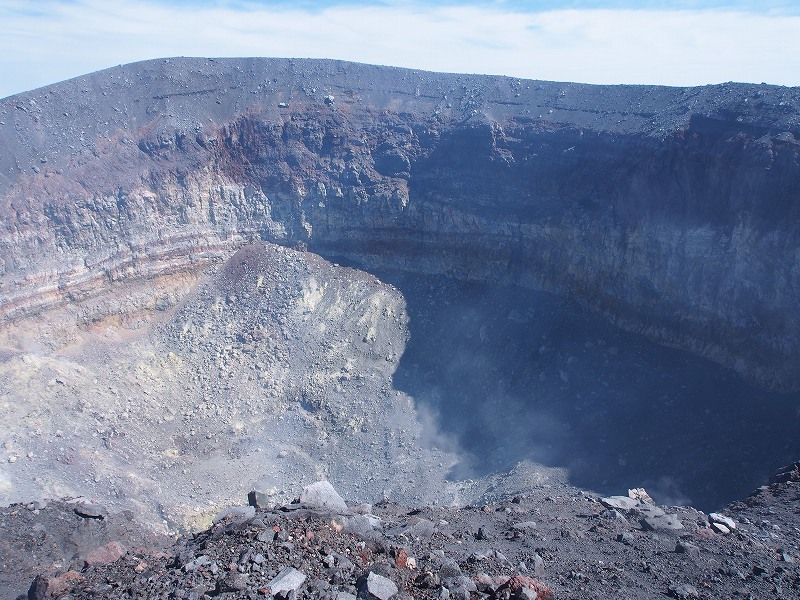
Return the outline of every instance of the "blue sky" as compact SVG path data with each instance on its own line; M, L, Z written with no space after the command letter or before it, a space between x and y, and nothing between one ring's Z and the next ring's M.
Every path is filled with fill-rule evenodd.
M499 74L528 78L597 83L637 83L683 85L739 81L800 85L800 0L637 0L449 0L426 2L415 0L320 0L194 0L0 0L0 97L126 62L169 56L265 56L334 58L431 70Z

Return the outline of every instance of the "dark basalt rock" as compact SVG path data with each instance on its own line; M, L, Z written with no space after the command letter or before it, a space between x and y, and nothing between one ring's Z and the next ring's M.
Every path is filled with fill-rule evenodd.
M780 391L800 389L800 272L797 267L800 235L800 90L763 85L729 84L692 88L587 85L420 72L331 61L260 59L168 59L121 66L0 101L0 205L0 311L7 320L94 293L109 283L196 267L257 238L287 244L305 243L310 251L354 259L368 268L401 269L552 291L602 313L619 326L728 365L749 380Z

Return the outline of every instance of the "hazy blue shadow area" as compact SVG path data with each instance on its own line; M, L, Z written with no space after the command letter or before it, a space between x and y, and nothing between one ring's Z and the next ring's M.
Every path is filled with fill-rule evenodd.
M526 457L549 466L568 467L573 484L604 493L625 493L628 488L643 486L661 503L689 503L708 511L749 494L777 468L800 457L800 394L774 394L745 385L733 372L690 354L661 347L568 305L553 295L517 289L500 289L437 278L382 274L382 278L401 289L409 305L411 338L394 379L395 387L413 396L419 405L431 410L442 433L458 441L465 458L452 474L453 479L506 470Z

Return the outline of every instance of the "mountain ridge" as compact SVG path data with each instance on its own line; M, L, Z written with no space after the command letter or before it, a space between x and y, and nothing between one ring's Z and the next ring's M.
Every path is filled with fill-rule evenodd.
M0 101L0 210L5 216L0 269L0 312L8 319L89 294L107 282L179 269L222 256L254 238L290 245L300 242L325 255L348 257L369 268L404 266L474 280L497 280L562 294L630 330L718 361L758 384L780 390L799 389L798 257L800 89L730 83L696 88L587 85L429 72L309 59L186 59L158 59L113 68Z

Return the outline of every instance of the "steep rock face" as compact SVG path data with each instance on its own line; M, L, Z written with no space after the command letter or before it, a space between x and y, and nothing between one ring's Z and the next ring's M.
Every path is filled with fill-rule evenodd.
M111 281L147 277L201 266L255 239L305 245L322 255L346 257L370 268L407 270L547 290L599 311L624 328L713 359L770 388L800 389L800 89L735 84L692 88L589 86L485 77L445 75L323 61L173 59L128 65L7 99L0 106L0 209L5 217L0 238L0 311L7 320L71 299L92 295Z

